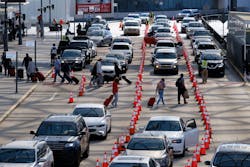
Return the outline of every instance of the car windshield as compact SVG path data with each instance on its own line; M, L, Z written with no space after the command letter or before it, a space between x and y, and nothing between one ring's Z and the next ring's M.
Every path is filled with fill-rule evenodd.
M31 163L35 161L35 150L33 149L23 149L7 148L3 148L1 149L0 150L0 163Z
M139 16L144 17L149 17L149 13L143 13Z
M182 21L184 22L182 23L188 23L195 20L191 19L186 19Z
M210 35L208 31L195 31L194 34L194 36L209 36Z
M201 27L204 26L200 23L189 23L188 27Z
M104 115L103 109L99 108L75 108L74 112L73 110L73 115L81 115L83 117L103 117Z
M169 33L157 33L156 32L155 37L171 37L173 36Z
M65 50L62 55L61 58L74 58L82 56L81 55L80 51L71 51Z
M103 31L99 30L95 30L91 32L87 35L92 36L103 36Z
M161 46L168 47L175 47L174 43L170 42L160 42L158 43L157 43L156 47L163 47Z
M211 44L200 44L198 47L198 49L204 50L207 49L216 49L215 45Z
M121 55L115 55L109 54L111 55L106 55L107 58L115 58L119 60L124 60L125 58Z
M70 45L70 47L76 47L87 48L88 46L89 45L85 42L71 42Z
M157 53L155 57L157 59L176 59L177 57L175 53Z
M202 54L201 59L212 60L221 60L224 58L222 56L214 54L205 54L207 55L203 55Z
M166 32L170 33L171 32L170 29L164 28L165 29L160 28L156 30L158 31L156 32Z
M184 10L180 13L189 14L191 14L191 11L189 10Z
M130 162L124 163L115 162L113 163L108 167L148 167L146 163L128 163Z
M137 22L125 22L125 26L139 26L139 23Z
M77 129L75 124L74 123L66 122L52 122L44 121L46 122L42 122L42 123L38 129L37 133L36 135L40 136L44 135L42 136L76 136L77 134Z
M111 49L116 50L129 50L129 46L125 45L113 45L113 48Z
M104 60L100 62L102 63L101 64L104 66L114 66L114 61L108 60Z
M163 25L155 25L151 27L150 32L155 31L160 27L163 27Z
M151 121L147 124L146 131L181 131L181 127L179 122L177 121L172 121L168 120L164 121L164 120L162 121Z
M218 152L215 156L213 163L214 166L221 167L250 167L250 153L248 152Z
M133 43L128 39L124 38L117 38L113 40L113 43L118 42L125 42L131 44Z
M158 138L132 138L130 142L128 144L127 149L134 150L164 150L165 148L164 141L162 139Z

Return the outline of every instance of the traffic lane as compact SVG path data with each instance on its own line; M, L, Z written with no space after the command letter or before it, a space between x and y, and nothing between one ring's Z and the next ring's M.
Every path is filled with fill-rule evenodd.
M226 62L226 67L225 76L221 78L215 77L208 77L208 84L199 84L199 87L205 98L207 109L210 114L210 118L213 131L213 137L211 146L211 149L207 151L207 155L202 157L202 161L211 160L217 146L222 143L229 142L238 142L249 143L249 134L248 136L249 128L249 118L250 114L248 112L250 108L249 103L249 86L243 86L243 83L241 79L232 67L230 63ZM184 38L183 39L190 56L192 51L192 50L189 44L190 42ZM193 62L193 65L198 82L201 83L201 77L198 76L197 67L196 63ZM200 166L205 166L202 162ZM189 57L193 60L193 56Z

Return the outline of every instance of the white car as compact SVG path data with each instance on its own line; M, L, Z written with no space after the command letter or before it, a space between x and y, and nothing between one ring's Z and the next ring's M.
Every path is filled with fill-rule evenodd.
M152 158L145 156L132 156L124 155L120 155L116 157L115 157L110 164L109 167L122 167L120 166L127 167L160 167L159 163L157 162Z
M165 48L163 49L157 49L156 53L153 55L152 60L154 68L154 74L156 74L160 72L161 71L171 71L175 73L176 74L178 74L178 60L177 53L175 48Z
M119 68L121 69L119 70L122 70L120 62L117 58L112 58L104 57L106 58L102 59L101 63L102 65L101 67L103 75L103 80L107 82L112 81L113 81L116 76L114 63L117 63Z
M194 17L184 17L182 22L181 25L181 32L184 33L186 32L186 28L189 22L194 21L196 21Z
M112 53L121 53L125 55L128 60L129 65L132 61L133 55L133 49L131 45L129 43L125 42L115 42L117 43L113 43L111 46L110 51Z
M250 157L250 146L249 144L237 143L226 143L228 144L223 144L219 145L212 159L212 161L205 161L205 164L210 166L211 167L245 167L249 166L250 162L249 155Z
M25 167L53 167L54 165L54 161L53 154L51 150L45 141L27 140L18 140L1 146L0 149L0 166L3 167L16 167L20 166Z
M143 132L143 133L147 133L153 135L166 135L168 139L170 144L173 148L174 155L175 154L184 156L186 148L188 148L194 146L199 143L199 131L196 125L195 119L191 119L185 122L184 121L181 117L173 116L153 116L155 117L151 117L146 126Z
M140 35L140 23L136 20L128 20L126 21L125 21L123 29L125 37L127 35Z
M139 14L134 13L130 13L129 12L128 17L137 21L138 21L138 22L141 27L141 19Z
M108 133L111 132L111 115L109 111L105 108L103 104L91 103L86 103L82 104L77 104L74 109L73 114L74 115L81 115L84 119L88 127L90 134L93 135L100 136L105 139L106 138Z

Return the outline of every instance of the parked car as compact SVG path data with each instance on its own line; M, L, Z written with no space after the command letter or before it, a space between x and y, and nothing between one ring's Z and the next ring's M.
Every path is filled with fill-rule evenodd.
M173 148L173 153L177 155L181 155L184 156L185 154L185 150L190 147L194 146L199 143L199 131L196 125L196 123L194 119L187 120L185 123L181 117L173 116L154 116L149 119L149 120L143 132L143 133L147 133L153 135L165 135L168 139L170 144Z
M110 49L110 53L121 53L125 55L128 60L129 65L132 61L133 55L133 48L129 43L123 42L116 42L118 43L114 43L112 44Z
M213 157L211 161L205 161L205 164L210 166L211 167L245 167L249 166L250 163L250 159L248 158L250 155L250 146L249 144L237 143L227 143L223 144L220 144L217 148Z
M66 61L72 69L76 69L81 70L84 68L85 68L86 64L85 57L85 52L83 50L79 49L65 49L61 55L62 56L60 58L62 66Z
M138 21L136 20L128 20L124 23L124 27L123 29L125 37L127 35L140 35L140 25Z
M123 73L127 73L126 72L128 69L128 60L123 54L119 53L109 53L104 56L107 58L115 58L119 60L120 62L121 68Z
M201 75L202 70L201 63L202 65L202 60L207 60L208 65L207 68L209 74L217 75L223 77L224 77L225 71L225 65L224 60L227 59L223 56L222 56L220 51L203 51L205 52L201 52L201 55L198 61L198 67L199 75Z
M154 160L154 159L147 156L139 156L135 155L131 156L127 155L120 155L116 157L111 161L109 167L160 167L160 164Z
M53 152L54 159L56 164L67 165L67 166L78 167L80 163L82 157L88 157L89 153L89 136L90 136L88 128L82 116L78 115L79 116L73 115L65 115L59 114L57 115L49 115L46 119L42 121L36 132L32 131L30 133L34 135L34 140L42 141L42 140L46 141L49 146Z
M102 46L106 45L110 46L112 42L112 35L110 31L108 30L103 29L101 30L95 30L89 33L88 36L90 39L91 40L98 46Z
M77 104L74 109L72 114L75 115L81 115L84 119L88 127L90 134L102 137L104 139L106 139L109 132L111 132L111 113L107 110L103 104L91 103L86 103L82 104Z
M161 167L172 167L173 165L173 153L172 148L169 144L167 140L166 136L163 135L153 136L149 134L138 133L133 136L127 145L125 152L126 155L142 156L146 155L149 157L153 158L159 163Z
M169 48L161 49L161 48L157 50L155 54L152 58L152 60L154 68L154 74L156 74L160 72L161 71L170 71L174 73L174 74L178 74L178 68L177 53L175 49L173 48Z
M0 166L3 167L12 167L16 166L16 167L20 166L31 167L53 167L54 165L54 161L53 154L51 150L45 141L25 140L16 140L18 141L13 141L0 147Z

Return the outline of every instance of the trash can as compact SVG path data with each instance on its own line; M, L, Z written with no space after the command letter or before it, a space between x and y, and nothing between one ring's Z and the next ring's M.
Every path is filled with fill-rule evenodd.
M22 79L23 77L24 79L24 69L23 68L19 68L17 71L18 78Z

